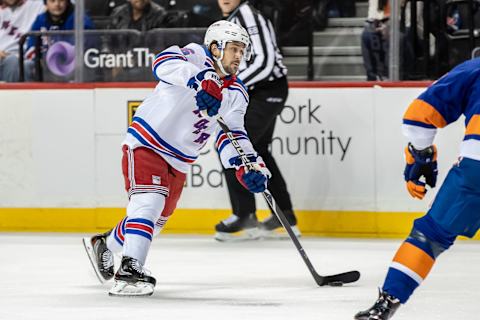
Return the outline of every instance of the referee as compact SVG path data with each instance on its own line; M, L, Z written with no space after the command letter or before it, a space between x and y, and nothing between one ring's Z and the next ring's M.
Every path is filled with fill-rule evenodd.
M301 235L296 226L296 219L292 209L292 205L285 181L269 149L275 126L277 116L281 113L288 95L287 68L282 63L282 56L277 46L275 33L271 22L252 6L248 1L236 0L218 0L218 4L225 19L240 25L246 29L250 35L253 52L253 56L250 61L241 63L237 77L241 79L248 89L250 100L245 117L245 127L249 137L255 149L263 159L267 167L272 174L268 187L297 235ZM234 169L226 169L225 176L233 211L233 215L217 224L215 238L220 241L256 239L262 236L267 238L280 237L281 224L274 214L261 223L257 223L255 199L254 195L244 188L237 180Z

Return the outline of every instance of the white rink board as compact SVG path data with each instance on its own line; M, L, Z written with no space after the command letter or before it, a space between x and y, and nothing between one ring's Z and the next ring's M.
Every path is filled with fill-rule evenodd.
M295 208L299 210L396 211L422 212L433 195L430 191L426 202L411 201L404 189L403 176L403 150L405 142L401 134L401 118L406 107L424 89L420 88L340 88L290 89L287 105L277 123L272 149L276 159L285 176ZM121 142L127 128L127 101L140 101L150 93L151 89L116 89L22 90L0 90L0 102L9 109L0 118L0 194L0 207L123 207L126 203L120 164L121 158ZM189 175L179 208L229 208L229 202L220 173L220 166L211 141ZM440 183L457 155L464 128L463 121L440 132L438 137L440 176ZM258 201L259 207L264 208L263 201Z
M0 100L5 111L0 119L0 190L2 196L0 202L0 207L94 207L96 196L93 186L96 178L94 174L95 164L93 155L95 151L94 110L94 93L90 90L0 90Z

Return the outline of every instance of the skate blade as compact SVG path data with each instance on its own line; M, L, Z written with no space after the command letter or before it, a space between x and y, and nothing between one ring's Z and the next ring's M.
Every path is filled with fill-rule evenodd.
M273 230L264 230L260 229L260 235L262 239L269 240L284 240L289 239L289 235L283 227L280 227ZM297 238L301 237L301 233L297 226L291 226L293 232Z
M134 284L128 283L124 281L115 281L115 284L109 292L109 296L128 296L132 297L137 296L151 296L154 291L154 287L151 283L138 282Z
M222 242L234 242L241 241L256 240L260 239L260 232L258 228L253 228L249 229L245 229L234 233L216 232L215 237L214 235L215 240Z
M107 280L103 278L98 267L96 263L92 245L91 244L90 238L86 237L82 239L82 240L86 252L92 266L97 277L101 284L103 284L108 281Z

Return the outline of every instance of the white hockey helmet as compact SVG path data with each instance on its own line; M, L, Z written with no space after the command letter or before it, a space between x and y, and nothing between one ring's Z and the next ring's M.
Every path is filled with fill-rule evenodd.
M206 32L204 40L204 43L209 49L212 42L216 42L219 48L222 52L222 58L223 56L223 50L228 42L240 42L245 44L245 52L244 57L246 61L250 60L252 52L250 42L250 38L246 30L241 26L229 21L223 20L215 22L209 26Z

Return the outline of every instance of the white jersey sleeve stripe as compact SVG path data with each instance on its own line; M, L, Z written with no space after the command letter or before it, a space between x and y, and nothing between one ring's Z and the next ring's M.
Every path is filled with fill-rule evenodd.
M214 63L212 59L211 60L208 56L206 57L205 66L206 66L210 68L213 68L214 67Z
M154 75L156 75L156 69L163 63L169 61L178 59L180 60L187 61L187 59L182 55L171 52L163 52L165 53L160 53L156 58L152 66L152 70Z
M221 153L225 146L231 143L226 134L222 131L220 131L217 137L216 142L216 147L219 153ZM232 131L234 137L238 140L240 140L244 139L248 140L248 137L246 133L241 131Z
M249 102L249 97L246 91L243 87L242 85L235 83L228 87L228 90L237 91L239 91L247 103Z
M406 124L402 124L402 132L409 142L411 142L415 148L419 149L423 149L428 147L433 144L433 143L437 130L436 128L426 128L418 126Z

